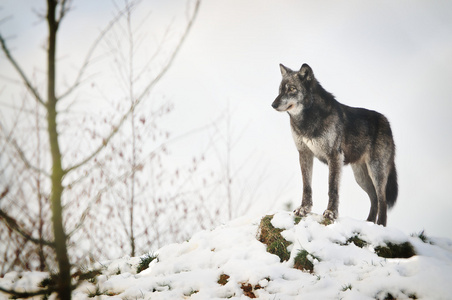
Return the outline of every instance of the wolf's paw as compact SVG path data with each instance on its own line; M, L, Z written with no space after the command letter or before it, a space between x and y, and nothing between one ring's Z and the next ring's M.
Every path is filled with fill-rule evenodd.
M337 212L332 211L327 209L323 214L323 217L326 219L328 219L332 221L336 219L337 217Z
M311 212L311 207L306 207L300 206L300 207L294 210L294 214L297 216L302 217L304 217Z

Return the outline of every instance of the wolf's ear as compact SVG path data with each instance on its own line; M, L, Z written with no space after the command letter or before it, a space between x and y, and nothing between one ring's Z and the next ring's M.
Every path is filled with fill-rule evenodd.
M281 64L280 65L280 69L282 76L285 76L288 72L292 71L290 69Z
M298 73L302 81L303 80L310 81L312 80L314 76L313 77L313 72L311 68L308 64L303 64Z

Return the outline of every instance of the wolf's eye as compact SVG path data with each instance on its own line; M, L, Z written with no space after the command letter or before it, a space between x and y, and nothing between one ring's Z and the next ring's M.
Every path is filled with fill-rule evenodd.
M295 87L293 86L289 86L288 90L289 88L289 92L296 92L297 91Z

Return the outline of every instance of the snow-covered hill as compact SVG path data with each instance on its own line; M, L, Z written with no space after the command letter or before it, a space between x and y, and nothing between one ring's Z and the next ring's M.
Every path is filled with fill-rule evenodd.
M452 299L452 240L436 238L422 238L408 236L398 230L348 218L340 218L333 224L323 225L321 216L311 215L296 222L292 213L280 212L268 219L285 241L290 258L282 262L279 256L267 252L267 245L259 241L262 231L259 227L261 220L238 219L210 231L204 231L195 235L188 241L178 244L170 244L158 250L157 256L144 271L136 272L142 258L124 258L99 264L95 267L102 270L102 274L90 282L85 282L73 292L74 299L85 299L96 295L103 299L244 299L255 297L261 299L443 299ZM15 273L10 273L0 280L0 286L30 291L48 275L44 273L26 273L19 276ZM413 245L416 255L409 258L385 258L380 256L386 245ZM299 252L304 252L313 266L312 272L294 268L294 260Z

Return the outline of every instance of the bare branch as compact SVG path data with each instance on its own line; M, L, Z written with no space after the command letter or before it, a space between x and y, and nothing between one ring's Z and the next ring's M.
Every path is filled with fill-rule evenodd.
M33 292L20 292L13 290L5 289L1 287L0 286L0 291L4 293L9 294L16 298L28 298L37 296L50 294L54 292L55 291L53 288L49 289L41 290Z
M13 66L19 74L25 84L27 88L37 101L44 106L47 104L45 102L39 94L38 91L32 84L16 61L12 56L10 51L7 46L5 41L2 35L0 33L0 41L2 49L8 60Z
M20 111L29 114L34 114L36 113L35 109L27 109L22 106L20 107L13 104L2 102L0 102L0 107L4 107L12 110L18 112ZM45 115L39 115L40 118L45 118Z
M97 38L91 46L86 55L83 63L81 67L73 84L64 92L56 98L59 100L63 99L70 94L77 88L81 85L83 76L87 68L91 61L93 55L96 49L105 36L125 13L125 10L118 13L109 23L99 34Z
M14 123L8 134L8 132L0 120L0 132L3 132L6 142L12 146L15 150L23 163L24 163L26 167L32 170L45 175L45 176L50 177L50 174L44 170L40 169L40 168L33 165L27 158L24 152L21 147L17 144L16 140L12 137L14 130L20 118L20 114L25 111L24 107L25 105L23 101L22 107L18 108L19 113L16 117Z
M116 134L122 126L126 120L135 109L136 107L148 93L163 77L167 72L171 66L176 56L183 44L193 24L199 9L200 4L200 0L197 0L195 6L194 11L178 44L171 55L167 63L157 76L146 86L142 92L131 105L129 109L122 117L118 123L113 129L110 133L103 141L101 145L88 156L84 159L78 163L64 170L64 175L82 166L88 162L96 156L108 145L110 141Z
M70 10L70 5L72 1L70 0L62 0L61 4L60 5L60 10L59 15L56 21L58 25L59 25L61 21L64 17L66 13Z
M1 20L0 18L0 24L1 26L3 22L4 23L10 20L11 18L12 20L12 16L10 15L5 17L4 16Z
M11 295L14 299L18 298L23 299L43 295L49 295L57 291L56 282L52 282L46 289L42 289L32 292L20 292L13 289L6 289L0 286L0 292L2 292ZM75 290L82 282L87 280L92 279L101 274L100 270L94 270L86 272L78 271L71 275L72 279L76 279L76 282L70 286L71 290ZM59 274L50 274L50 278L55 279Z
M167 72L170 68L175 59L177 54L181 48L188 35L196 17L198 13L200 4L200 0L196 0L195 7L191 17L187 25L184 33L180 39L178 43L170 57L168 62L164 68L160 72L146 87L136 101L139 102L163 77Z
M92 153L84 159L78 163L70 167L63 170L63 173L66 174L82 166L88 162L96 156L108 145L110 141L116 134L119 130L120 128L133 110L136 105L132 105L128 112L122 117L117 126L116 125L107 137L103 139L102 144Z
M9 187L6 187L2 193L0 195L0 200L4 198L8 193L9 191Z
M218 121L213 121L213 122L187 132L183 134L177 136L157 146L152 150L148 152L144 159L142 159L137 163L130 169L110 180L108 182L103 188L99 189L98 193L93 198L90 202L87 207L81 215L79 222L75 225L73 230L67 235L70 237L78 231L82 227L87 216L92 207L96 201L95 200L100 198L104 192L108 190L117 183L122 181L130 176L134 172L140 170L145 163L145 160L150 158L156 153L170 144L178 141L189 136L203 131L211 128L213 124ZM80 178L70 184L65 188L68 188L73 186L83 178ZM184 182L179 189L181 191L182 187L186 182ZM182 193L178 192L176 194L180 195Z
M11 136L11 134L5 134L5 138L8 143L13 147L26 167L34 171L42 174L50 178L50 174L44 170L39 168L39 167L34 166L27 158L25 154L18 144L17 143ZM0 123L0 131L5 131L5 130L1 122Z
M46 240L33 238L30 234L24 231L14 218L13 218L7 214L7 213L0 209L0 220L3 219L6 225L12 230L16 232L22 236L27 240L35 244L40 245L46 245L52 247L54 247L54 242L51 242Z

